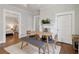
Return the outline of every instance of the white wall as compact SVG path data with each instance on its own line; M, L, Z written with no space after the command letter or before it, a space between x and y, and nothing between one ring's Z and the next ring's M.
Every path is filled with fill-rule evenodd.
M6 17L6 24L12 24L10 23L14 24L18 24L18 18L14 17Z
M6 16L6 31L8 28L9 24L12 24L14 26L18 26L16 28L16 32L19 32L19 28L18 23L19 25L18 20L18 19L19 18L15 17Z
M0 43L4 42L3 41L3 22L2 19L3 21L2 15L2 11L0 7Z
M76 15L75 20L76 18L75 23L75 32L78 36L79 34L79 5L75 5L75 17Z
M4 5L0 5L0 43L2 43L4 41L3 36L4 38L3 31L4 33L3 29L4 31L3 26L4 28L3 24L4 26L3 21L3 10L4 8L7 9L21 13L21 37L23 33L25 36L26 34L26 30L28 29L32 29L32 15L29 11L24 9L20 9L12 5L8 5L4 4L6 5L2 4Z
M63 5L64 4L58 5L60 4L56 5L50 4L48 5L43 5L43 6L40 11L40 15L41 19L45 18L49 18L53 21L50 22L53 23L55 22L55 17L56 13L65 12L74 11L75 13L75 21L74 19L75 22L71 24L73 25L72 28L72 34L74 34L79 35L79 5L71 5L73 4L69 5L67 4L66 6L65 4Z
M26 36L26 31L28 30L32 30L32 25L33 27L32 23L32 19L33 19L32 15L26 13L22 13L24 14L20 17L22 17L21 24L21 37Z

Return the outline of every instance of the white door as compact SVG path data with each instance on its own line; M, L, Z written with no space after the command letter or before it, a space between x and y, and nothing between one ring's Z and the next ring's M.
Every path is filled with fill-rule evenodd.
M70 13L65 13L67 14L64 13L62 14L57 15L57 22L58 26L57 24L58 28L58 40L61 42L72 44L72 14Z

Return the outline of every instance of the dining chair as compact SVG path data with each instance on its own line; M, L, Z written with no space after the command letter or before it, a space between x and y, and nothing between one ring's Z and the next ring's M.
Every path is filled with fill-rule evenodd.
M59 35L56 34L54 35L52 35L53 45L52 43L53 53L55 53L55 50L58 48L56 46L58 38L57 40L57 36Z

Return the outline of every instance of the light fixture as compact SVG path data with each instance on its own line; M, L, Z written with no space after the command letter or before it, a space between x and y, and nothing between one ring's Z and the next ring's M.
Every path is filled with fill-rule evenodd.
M8 25L12 30L14 26L14 24L8 24Z

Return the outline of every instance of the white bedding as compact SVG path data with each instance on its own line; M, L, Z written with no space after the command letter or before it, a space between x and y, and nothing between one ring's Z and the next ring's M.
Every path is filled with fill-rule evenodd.
M6 34L14 34L13 30L11 30L11 28L7 26L6 29Z
M6 30L6 34L12 34L10 33L14 34L14 32L12 30L8 29Z

